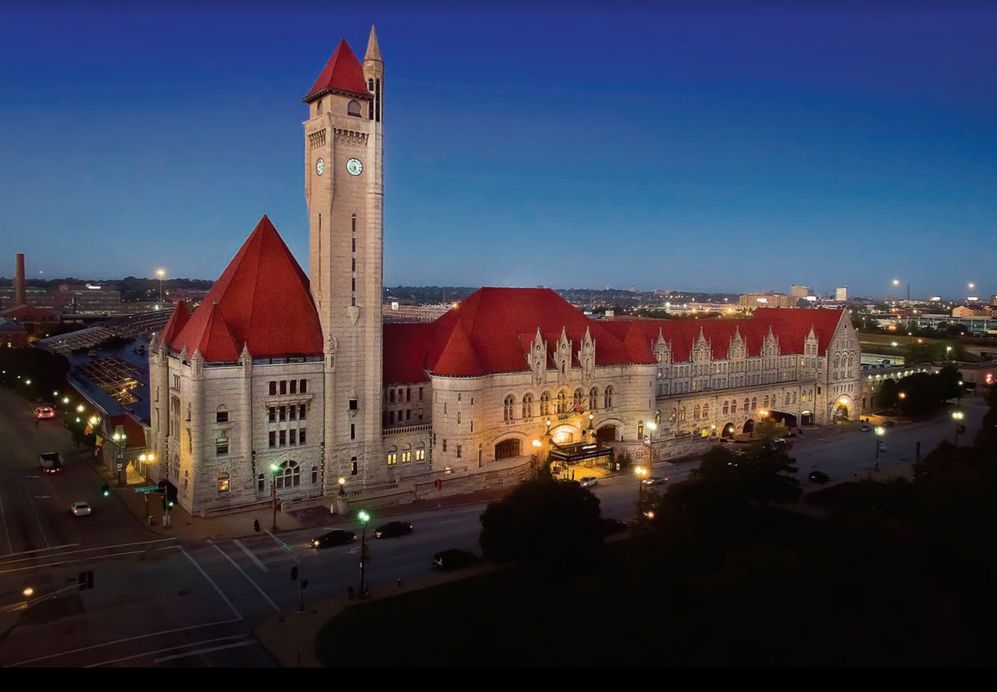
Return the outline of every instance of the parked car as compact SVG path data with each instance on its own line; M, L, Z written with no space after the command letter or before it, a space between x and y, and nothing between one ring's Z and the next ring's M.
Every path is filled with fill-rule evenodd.
M459 549L449 549L436 553L433 557L432 564L433 568L446 571L464 568L476 565L481 562L481 558L474 554L468 551Z
M591 476L587 476L580 479L580 483L581 487L586 488L593 487L598 484L598 478Z
M356 541L356 535L354 531L336 529L329 532L312 540L312 546L317 549L348 544Z
M393 521L377 528L374 533L376 538L391 538L411 534L414 528L411 523L402 521Z
M48 473L53 474L63 471L64 467L61 457L58 452L42 452L38 456L39 465L43 473Z
M46 405L35 407L34 414L37 420L51 419L55 418L56 414L54 408Z
M646 478L641 481L642 484L648 486L654 486L664 484L669 480L665 477L656 475Z
M871 426L870 426L866 424L862 424L860 427L860 431L867 432L872 430Z
M773 444L780 445L785 444L787 441L785 437L779 437L774 439L773 440Z
M84 516L88 516L92 514L92 508L86 501L77 501L72 503L70 509L72 514L77 517Z
M627 530L628 526L626 522L618 519L608 518L604 517L600 519L601 528L603 535L609 535L619 533Z
M824 484L828 482L831 478L825 472L818 470L812 470L808 476L809 481L819 484Z

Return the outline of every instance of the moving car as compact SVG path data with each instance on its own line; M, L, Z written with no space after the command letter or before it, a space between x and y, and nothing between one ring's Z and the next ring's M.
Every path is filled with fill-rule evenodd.
M587 476L580 479L580 483L581 487L586 488L592 487L598 485L598 478L591 476Z
M374 533L376 538L391 538L411 534L413 530L413 526L411 523L402 521L393 521L377 528Z
M654 486L664 484L669 480L665 477L656 475L642 480L641 483L647 486Z
M459 549L449 549L436 553L433 557L432 564L433 568L446 571L464 568L479 564L481 560L478 556L468 551Z
M56 414L54 408L50 406L43 405L35 408L34 413L37 420L51 419L55 418Z
M42 452L38 456L39 465L43 473L49 473L53 474L63 471L64 466L60 455L56 452Z
M823 484L827 483L830 479L828 475L824 472L819 470L812 470L808 476L808 478L811 482L819 484Z
M862 424L860 427L860 431L867 432L872 430L871 426L870 426L866 424Z
M356 535L354 531L336 529L329 532L312 540L312 546L317 549L348 544L356 541Z
M887 420L882 423L882 427L886 428L890 427L894 427L896 425L895 421L889 420Z
M600 522L603 535L607 535L619 533L627 530L628 526L626 522L618 519L604 517L600 518Z
M83 516L88 516L92 514L92 509L88 503L84 501L77 501L72 503L70 508L73 515L78 517Z

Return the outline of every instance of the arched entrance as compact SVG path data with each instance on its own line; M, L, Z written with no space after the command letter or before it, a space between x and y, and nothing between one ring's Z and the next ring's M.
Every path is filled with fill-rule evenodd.
M754 421L752 419L748 419L744 424L742 432L746 434L752 433L755 425Z
M721 437L724 438L732 438L735 433L735 427L732 422L728 422L722 430Z
M496 444L494 449L495 453L495 460L512 457L521 456L521 439L511 438L500 442Z
M814 415L812 411L808 410L801 412L801 425L814 425Z
M850 419L852 403L849 397L845 396L840 396L832 405L832 419L835 421L847 421Z
M596 437L597 441L601 443L610 443L616 441L617 435L617 427L614 425L604 425L597 430Z

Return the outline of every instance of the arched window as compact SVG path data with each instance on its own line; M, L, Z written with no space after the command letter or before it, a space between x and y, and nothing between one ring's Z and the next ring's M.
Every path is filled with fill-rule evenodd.
M591 387L589 394L589 409L594 412L597 408L598 388L596 387Z
M757 409L757 397L752 397L751 402L751 410L753 411Z
M561 415L565 413L567 408L567 399L565 391L563 390L558 392L557 399L557 414Z
M729 403L726 399L723 403L722 410L722 414L724 415L728 415L729 411Z
M351 459L351 475L358 475L358 460L356 456L352 456Z
M670 422L674 422L676 421L678 412L677 408L673 407L670 414L669 420Z
M685 406L683 406L679 411L679 421L683 422L686 421L687 417L687 411Z
M229 415L228 411L224 405L219 405L216 410L216 423L227 423L229 420Z
M504 400L504 410L503 414L505 423L512 423L514 414L513 411L515 398L511 395L507 395Z
M613 386L608 384L604 392L604 409L610 409L613 405L612 401L613 393Z
M261 493L265 491L265 475L260 473L257 477L257 493Z
M292 487L296 487L300 485L300 468L297 462L290 460L282 463L275 475L276 484L278 489Z
M584 394L582 389L579 388L574 391L573 398L573 406L575 412L580 412L584 410L583 404Z
M797 393L795 392L792 393L792 398L791 400L792 404L796 404L797 402Z
M700 417L701 408L699 404L696 404L694 408L694 420L698 420Z
M532 394L527 393L523 396L522 403L522 418L527 421L532 420L533 416L532 406L533 402Z
M319 469L317 465L313 465L311 469L311 481L314 485L318 482L319 476Z
M763 408L767 409L769 406L769 399L768 395L765 395L763 401Z
M349 116L360 117L361 115L361 107L359 103L354 100L350 100L347 106L347 113Z
M229 492L230 488L230 473L222 471L218 474L217 479L217 491L220 493Z
M550 397L549 393L545 391L541 394L540 401L540 415L545 416L549 415L549 403Z
M709 418L709 404L704 404L703 407L703 418Z
M735 400L731 400L731 402L730 413L733 414L737 412L737 401Z

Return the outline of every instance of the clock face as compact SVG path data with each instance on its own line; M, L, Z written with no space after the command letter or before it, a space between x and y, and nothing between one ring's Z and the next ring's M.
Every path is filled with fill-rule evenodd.
M360 175L363 171L363 164L360 160L355 158L352 158L347 161L346 166L348 172L352 175L356 176Z
M324 172L325 168L325 163L323 159L319 158L316 162L315 167L317 175L321 176Z

